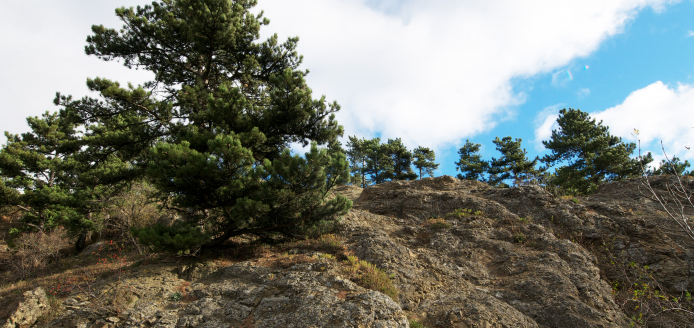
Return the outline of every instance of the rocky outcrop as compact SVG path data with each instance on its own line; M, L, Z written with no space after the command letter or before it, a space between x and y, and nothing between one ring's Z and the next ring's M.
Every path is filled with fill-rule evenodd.
M122 283L125 290L133 290L134 300L120 313L115 313L82 295L78 295L65 301L68 310L64 316L48 326L79 327L295 327L409 327L408 321L398 304L384 294L360 287L351 281L325 271L325 265L319 263L298 265L286 270L276 271L244 261L216 271L204 266L180 267L174 270L168 265L149 266Z
M602 266L591 246L610 241L622 259L649 265L665 287L675 291L694 290L691 244L678 250L674 245L687 242L664 230L656 203L646 201L633 180L609 185L593 195L574 200L558 198L535 186L496 189L475 181L463 181L446 176L412 181L395 181L365 188L342 186L336 190L354 201L354 208L343 220L339 233L345 241L346 251L388 273L400 294L393 298L379 292L365 289L350 281L338 262L315 254L304 254L321 260L284 267L268 267L261 261L253 259L225 267L209 266L204 263L179 264L165 263L137 267L121 284L120 312L113 312L91 297L75 294L63 302L67 312L45 326L96 327L409 327L408 319L414 319L429 327L625 327L629 325L613 298L610 271ZM115 281L104 281L97 289L116 289ZM445 223L434 227L428 220L433 217Z
M352 235L356 243L355 249L358 256L396 273L403 308L433 327L621 327L626 324L611 296L611 288L601 277L595 256L572 241L559 239L542 225L532 223L531 215L538 215L541 207L560 203L543 190L536 187L494 189L475 181L460 181L450 176L409 182L392 182L366 188L355 204L366 211L354 210L348 216L347 224L354 224ZM443 217L457 209L468 209L479 214L456 218L447 217L451 228L432 230L422 225L431 215ZM504 204L497 198L514 199ZM518 237L532 243L518 243Z
M40 287L33 290L23 293L23 300L18 304L17 308L4 325L3 328L27 328L32 326L36 322L38 318L45 314L49 307L45 291Z

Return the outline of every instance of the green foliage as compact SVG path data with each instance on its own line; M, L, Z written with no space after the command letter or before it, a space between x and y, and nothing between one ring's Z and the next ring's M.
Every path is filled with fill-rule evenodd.
M182 252L193 252L200 248L204 243L208 241L210 237L209 233L205 233L193 222L183 222L179 221L169 226L159 224L155 224L151 226L140 228L132 227L131 230L141 244L148 246L157 251Z
M365 173L370 175L371 181L375 184L379 184L390 180L394 175L394 163L390 152L386 144L382 144L380 138L374 138L365 144L366 164L366 169Z
M472 143L467 139L465 143L458 152L460 159L456 164L456 171L460 170L462 172L457 175L457 177L462 180L474 180L485 181L483 174L487 172L489 168L489 164L487 161L483 161L478 153L480 149L481 145Z
M537 183L538 176L545 172L543 168L537 169L536 166L539 160L537 157L533 160L528 160L526 150L521 148L522 139L516 137L515 141L509 136L502 139L497 138L493 141L497 149L502 155L500 159L493 158L490 164L489 173L492 175L489 180L491 185L496 185L507 179L513 179L516 185L533 183Z
M387 143L381 143L380 138L369 139L359 139L351 135L347 144L347 155L350 161L351 181L363 187L365 187L372 183L376 184L396 180L412 180L417 178L417 174L412 169L412 160L414 156L402 143L401 138L393 139L389 139ZM433 164L424 164L430 166Z
M361 187L364 188L370 184L370 179L367 179L367 154L366 150L370 147L371 140L363 139L365 138L359 139L355 136L348 136L349 140L346 145L347 149L346 154L349 160L351 176L350 179L351 182L357 184Z
M483 211L473 211L472 209L464 208L458 208L451 212L446 214L447 217L454 217L460 219L470 216L479 216L483 215Z
M686 175L690 175L694 174L694 171L687 170L688 167L690 167L690 163L686 159L683 163L677 156L673 156L671 159L667 160L665 159L661 160L660 166L652 172L649 172L653 175L679 175L681 176Z
M432 177L434 176L433 170L437 170L440 164L435 163L435 152L431 149L420 146L414 150L413 157L416 159L413 163L415 167L419 170L419 178L421 179L424 173Z
M183 299L183 294L179 291L175 291L177 292L172 293L169 297L170 300L174 302L177 302Z
M386 147L386 151L393 163L393 170L392 175L387 179L392 180L412 180L417 179L417 174L412 169L412 164L413 154L405 146L399 137L395 139L389 139L387 143L382 147Z
M301 225L310 227L322 221L332 221L349 210L352 202L341 196L328 200L328 191L336 185L346 183L349 177L348 163L336 139L343 131L334 118L340 105L314 98L304 79L308 71L298 70L303 58L296 53L297 37L280 44L275 35L263 42L258 42L260 27L270 22L261 15L250 12L256 0L198 0L193 1L167 1L136 8L118 8L115 13L124 23L123 30L92 26L93 35L87 38L86 53L105 60L121 60L125 66L146 69L155 73L155 79L140 86L122 87L119 83L99 78L87 80L89 90L99 93L103 100L88 98L77 100L58 94L55 103L64 107L60 115L84 126L85 162L97 163L112 156L126 165L98 174L99 181L127 182L143 178L153 183L160 192L162 204L200 214L205 231L216 238L210 244L220 243L233 236L248 233L293 232ZM310 144L312 149L303 156L290 154L290 143ZM199 236L192 230L187 230L196 244Z
M82 149L84 142L80 137L76 123L55 113L51 114L47 112L40 117L28 117L27 122L32 131L21 135L5 134L8 139L7 143L0 151L0 207L15 206L23 211L22 221L31 226L41 230L54 228L60 225L67 227L69 232L73 234L93 227L94 223L91 219L91 213L98 211L105 204L104 200L115 190L108 179L98 183L93 182L103 177L103 170L117 171L119 160L110 155L95 163L85 161L86 154Z
M419 322L415 320L409 320L410 328L427 328L424 325Z
M518 243L522 243L526 240L526 236L521 232L519 232L514 234L513 233L513 238L514 242Z
M443 218L430 218L425 222L425 226L426 226L434 230L438 230L450 228L452 225L444 220Z
M542 162L552 165L560 163L566 163L566 165L558 168L553 183L565 189L573 188L583 195L596 191L599 185L605 182L624 179L641 175L641 167L638 160L629 157L637 146L633 143L624 143L621 138L610 135L608 127L590 117L588 113L572 108L560 110L557 121L559 129L553 130L551 140L542 142L552 153L542 158ZM652 161L651 153L648 154L641 162L645 165Z

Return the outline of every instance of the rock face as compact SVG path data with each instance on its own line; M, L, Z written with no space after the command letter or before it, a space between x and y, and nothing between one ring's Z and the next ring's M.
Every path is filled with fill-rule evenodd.
M123 283L129 288L121 303L125 310L119 313L111 313L92 307L93 300L77 294L64 302L67 309L64 315L45 326L85 327L409 327L408 318L417 320L427 327L582 327L629 327L613 298L608 270L599 268L599 259L582 245L611 239L624 259L650 265L668 290L694 290L694 264L691 244L679 250L668 245L677 237L662 232L656 204L646 202L632 181L609 185L594 195L575 202L555 197L536 186L494 189L475 181L463 181L446 176L412 181L395 181L362 189L352 186L339 187L337 191L354 200L354 209L344 218L340 233L353 254L389 273L400 294L396 301L379 292L364 289L346 278L332 261L297 264L286 269L266 267L253 260L215 269L202 263L189 266L162 264L137 267ZM445 225L434 226L427 220L433 216L445 219ZM467 210L462 215L448 215L457 209ZM578 244L566 236L581 237ZM636 211L642 212L640 216L629 214Z
M135 298L127 309L117 316L92 306L94 302L82 299L81 294L66 301L68 311L65 316L48 326L80 327L289 327L409 327L408 320L397 303L384 294L362 288L350 281L329 273L324 273L320 263L301 264L280 272L273 272L268 268L244 262L214 271L202 266L173 270L164 264L136 274L124 283L134 291ZM171 299L178 291L179 299Z
M355 210L350 213L348 222L355 223L352 234L357 241L356 254L396 274L397 284L401 291L401 304L407 312L418 314L423 321L433 327L621 327L626 325L611 295L611 287L601 278L595 256L575 243L559 239L544 227L530 222L529 213L518 216L518 210L496 200L505 199L539 213L536 208L559 202L539 187L493 189L476 181L462 181L445 176L408 182L392 182L366 188L357 202L357 207L366 211ZM457 209L467 209L481 214L447 220L452 226L446 229L432 230L421 225L431 215L443 217ZM531 247L514 241L520 237L533 242Z
M19 303L17 308L4 325L3 328L27 328L32 326L40 316L45 314L49 307L45 291L40 287L33 290L23 293L23 300Z

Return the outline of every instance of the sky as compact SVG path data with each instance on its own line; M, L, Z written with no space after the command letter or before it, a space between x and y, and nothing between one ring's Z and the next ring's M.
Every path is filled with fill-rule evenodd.
M468 140L482 145L481 155L487 160L500 156L491 140L508 136L521 139L529 157L548 155L541 142L549 139L560 109L576 108L590 113L626 142L640 142L642 152L652 151L657 159L662 159L661 141L667 153L694 162L694 154L685 148L694 144L694 1L648 0L477 1L445 0L259 0L255 12L262 10L272 23L261 30L261 41L275 33L282 39L299 35L298 52L305 57L301 68L310 70L307 81L317 99L322 95L342 106L336 117L345 130L345 136L399 138L411 149L421 146L434 149L440 166L435 175L456 175L457 150ZM115 28L123 26L114 13L115 7L144 5L145 1L117 0L51 2L26 0L4 3L0 21L0 130L15 134L29 131L24 118L59 109L51 103L57 91L79 97L90 95L84 83L88 77L101 77L138 84L154 77L144 70L130 70L115 62L104 62L84 54L84 46L92 24ZM638 139L632 134L639 129Z

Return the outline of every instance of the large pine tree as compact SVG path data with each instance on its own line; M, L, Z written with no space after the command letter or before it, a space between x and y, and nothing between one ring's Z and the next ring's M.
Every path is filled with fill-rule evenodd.
M211 244L222 242L232 236L249 233L291 232L298 227L332 219L347 212L352 202L341 196L328 200L328 189L348 179L348 166L344 154L317 147L334 142L343 131L333 117L339 106L335 103L327 103L324 97L315 100L304 79L308 71L298 70L303 58L296 53L297 37L280 44L276 35L263 42L258 42L260 26L270 23L262 14L254 15L249 11L257 2L253 0L198 0L180 1L167 0L142 7L116 9L116 15L125 23L121 30L95 26L87 40L86 53L105 60L121 60L126 67L151 70L156 78L142 86L123 87L116 82L99 78L87 80L89 89L100 93L103 100L88 98L75 101L59 94L55 102L64 106L63 115L88 126L85 136L91 163L97 163L116 153L131 164L127 172L115 172L111 178L133 179L144 176L154 182L175 208L194 212L207 233L215 237ZM305 157L290 155L289 143L313 144Z
M596 191L599 185L605 182L639 176L642 170L638 160L630 157L637 146L633 143L624 143L621 138L610 135L608 127L590 117L589 114L578 109L561 109L557 121L559 129L553 130L551 139L542 143L552 153L543 157L542 161L548 165L565 164L556 170L556 176L553 180L555 184L572 191L584 194ZM642 162L644 165L653 160L649 152Z

